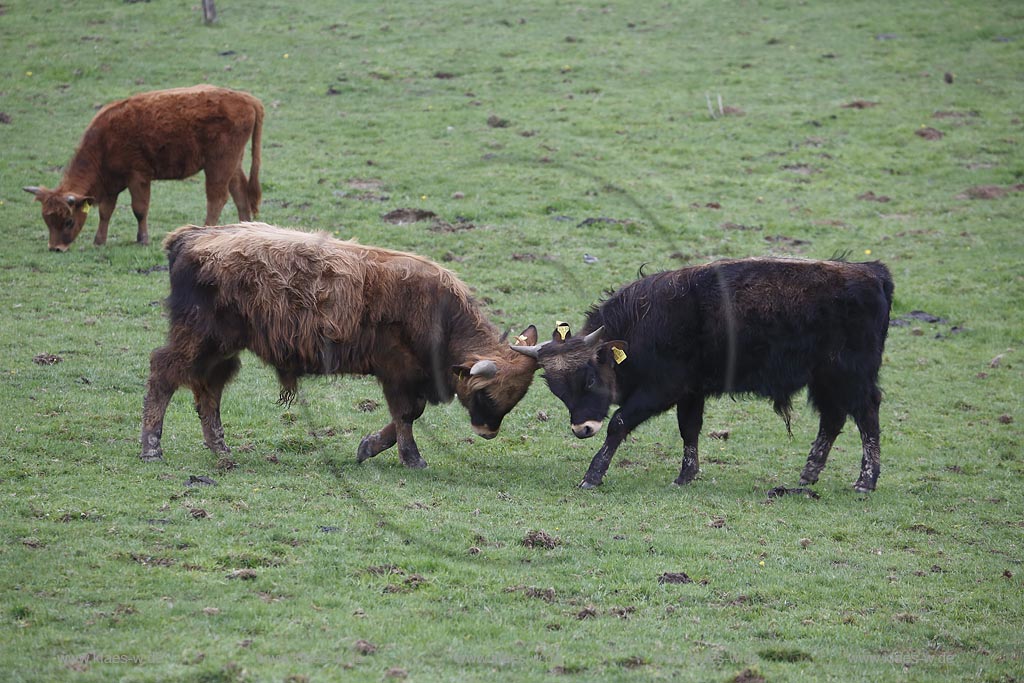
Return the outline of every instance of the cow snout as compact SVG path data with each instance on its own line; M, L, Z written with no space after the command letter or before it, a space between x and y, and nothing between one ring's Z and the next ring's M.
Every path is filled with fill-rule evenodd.
M485 439L489 440L495 438L498 433L498 429L492 429L484 425L473 425L472 427L475 434Z
M63 253L68 250L68 245L50 245L48 249L52 252L56 252Z
M573 424L571 428L575 436L582 439L592 437L601 429L602 421L590 420L580 424Z

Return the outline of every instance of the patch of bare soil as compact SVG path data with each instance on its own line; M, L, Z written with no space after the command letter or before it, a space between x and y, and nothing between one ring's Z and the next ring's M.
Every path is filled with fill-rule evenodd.
M596 224L625 225L633 224L633 221L626 219L617 219L606 217L589 217L578 223L576 227L584 227Z
M0 112L0 124L9 124L12 122L12 118L5 112Z
M402 225L437 218L437 214L429 210L413 208L398 208L380 216L385 221L397 225Z
M970 110L972 111L937 111L933 113L932 118L939 119L960 119L973 118L981 115L978 111Z
M1015 192L1024 191L1024 184L1011 185L1013 186L982 185L969 188L962 193L955 196L956 199L985 200L990 200L1002 198L1011 192Z
M757 671L753 669L747 668L733 678L731 683L765 683L766 679Z
M196 486L216 486L217 482L210 477L204 476L190 475L185 482L185 486L191 487Z
M693 580L684 572L666 572L658 577L658 584L680 584L693 583Z
M781 169L800 175L812 175L820 172L820 170L807 164L799 163L797 164L790 164L781 166Z
M770 489L766 494L767 498L771 499L780 497L786 495L803 495L812 499L819 499L820 495L811 489L802 487L787 488L787 487L781 486Z
M868 201L872 201L882 203L887 203L891 201L891 197L884 195L876 195L873 191L869 191L857 196L857 200Z
M931 324L946 324L948 321L940 317L921 310L913 310L913 311L893 319L890 323L891 326L898 327L909 326L916 322L923 322Z
M515 592L520 593L527 597L541 599L548 603L553 603L556 599L556 591L552 588L540 588L535 586L517 585L508 587L504 589L504 593L511 593Z
M40 353L33 357L33 362L38 365L54 365L63 361L64 359L58 355L47 353Z
M862 100L854 100L841 106L844 108L857 109L859 110L871 108L878 106L878 102Z
M724 230L747 231L754 231L761 230L764 228L759 225L749 225L741 224L729 221L721 223L719 227Z
M532 548L537 548L552 549L562 544L562 540L541 530L532 530L522 539L522 543L525 547Z
M429 227L429 230L436 233L451 233L474 229L477 227L474 223L463 217L456 217L455 223L450 223L439 218L435 220L433 224Z
M916 130L914 134L926 140L938 140L944 138L944 133L941 131L932 127L926 127Z

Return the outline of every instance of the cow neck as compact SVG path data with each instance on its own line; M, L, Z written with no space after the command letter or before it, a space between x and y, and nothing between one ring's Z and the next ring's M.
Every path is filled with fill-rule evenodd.
M449 335L453 364L471 363L482 358L494 358L500 355L500 341L496 329L471 302L459 305L459 309L450 316Z
M82 141L69 162L58 189L61 192L71 193L81 196L91 196L95 197L106 196L110 194L102 184L104 176L101 172L102 162L100 156L99 143L92 131L88 130L83 137Z

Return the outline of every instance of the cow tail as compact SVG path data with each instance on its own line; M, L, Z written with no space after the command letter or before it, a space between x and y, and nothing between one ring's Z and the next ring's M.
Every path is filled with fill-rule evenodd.
M262 104L256 101L255 106L255 121L252 135L251 162L247 191L250 209L253 217L258 216L261 199L261 188L259 180L259 173L261 162L261 145L264 110Z

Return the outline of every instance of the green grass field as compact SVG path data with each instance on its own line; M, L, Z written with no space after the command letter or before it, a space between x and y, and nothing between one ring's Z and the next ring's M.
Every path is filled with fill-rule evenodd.
M1024 313L1024 10L1018 2L606 2L269 3L219 1L217 24L204 26L198 2L9 2L0 3L0 203L5 245L0 261L0 679L7 681L320 681L349 680L1024 681ZM204 82L250 90L265 103L262 220L424 254L452 268L472 287L502 329L537 324L545 337L559 318L578 328L589 305L638 274L725 257L785 255L882 259L894 272L896 299L882 373L882 475L874 495L855 494L860 442L849 424L816 488L821 498L765 496L771 487L796 484L818 421L799 399L791 438L766 401L721 399L708 404L699 481L672 488L682 450L673 414L653 418L622 446L600 490L575 489L600 441L573 438L566 411L539 379L493 441L475 439L461 405L430 407L415 428L428 469L407 471L392 451L357 467L358 440L389 419L372 378L307 379L292 407L278 406L276 376L250 355L222 410L232 459L219 462L205 449L188 391L179 392L166 415L163 464L140 463L138 435L149 353L165 340L163 235L205 215L202 178L154 184L149 247L139 247L126 193L103 247L94 247L95 215L67 254L49 254L39 208L22 186L55 184L97 106L138 92ZM396 226L381 216L398 207L433 211L438 218ZM188 486L189 477L210 477L216 486Z

